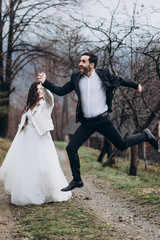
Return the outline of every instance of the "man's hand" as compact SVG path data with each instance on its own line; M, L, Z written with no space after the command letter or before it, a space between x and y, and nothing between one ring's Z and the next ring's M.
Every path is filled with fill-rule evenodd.
M37 78L39 82L44 83L44 82L46 79L46 74L44 73L39 73L37 77Z
M142 87L139 83L137 90L135 91L139 93L142 92Z

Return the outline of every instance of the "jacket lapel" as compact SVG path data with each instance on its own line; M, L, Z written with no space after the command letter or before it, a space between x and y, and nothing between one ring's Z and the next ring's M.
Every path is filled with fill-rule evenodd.
M96 69L96 72L105 86L107 88L105 89L112 90L118 86L118 81L117 83L116 78L111 79L109 75L108 77L107 71L106 74L103 70L99 69Z
M109 85L109 82L107 78L103 73L101 70L97 69L95 70L99 77L103 83L107 81Z
M76 77L75 82L75 90L79 99L80 99L80 95L79 82L82 76L83 75L79 73L81 72L79 72Z
M37 111L38 105L36 105L33 109L32 111L31 109L31 115L33 116Z

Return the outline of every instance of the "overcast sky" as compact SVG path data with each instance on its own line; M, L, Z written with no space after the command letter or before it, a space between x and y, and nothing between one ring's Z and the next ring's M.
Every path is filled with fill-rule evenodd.
M115 9L119 2L119 6L117 10L121 15L121 18L124 19L127 17L127 13L132 16L134 5L135 4L137 5L136 10L136 16L138 20L142 23L146 24L150 24L158 28L160 28L160 0L98 0L87 0L82 6L83 10L96 18L103 17L107 18L110 10L112 13Z

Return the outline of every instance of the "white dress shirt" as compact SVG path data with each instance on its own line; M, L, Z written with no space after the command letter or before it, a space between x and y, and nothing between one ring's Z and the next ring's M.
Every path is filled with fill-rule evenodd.
M94 69L94 72L93 70L92 74L90 77L84 76L80 79L79 85L81 98L81 104L84 117L88 118L95 117L103 113L108 110L108 105L107 107L106 100L105 87L97 74Z

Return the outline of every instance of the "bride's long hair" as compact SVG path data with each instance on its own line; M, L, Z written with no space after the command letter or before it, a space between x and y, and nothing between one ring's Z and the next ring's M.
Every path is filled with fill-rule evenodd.
M30 87L29 90L27 100L25 108L24 106L24 111L22 112L26 112L29 108L32 108L35 104L36 106L36 104L39 100L39 94L38 96L37 86L41 83L39 82L33 82Z

